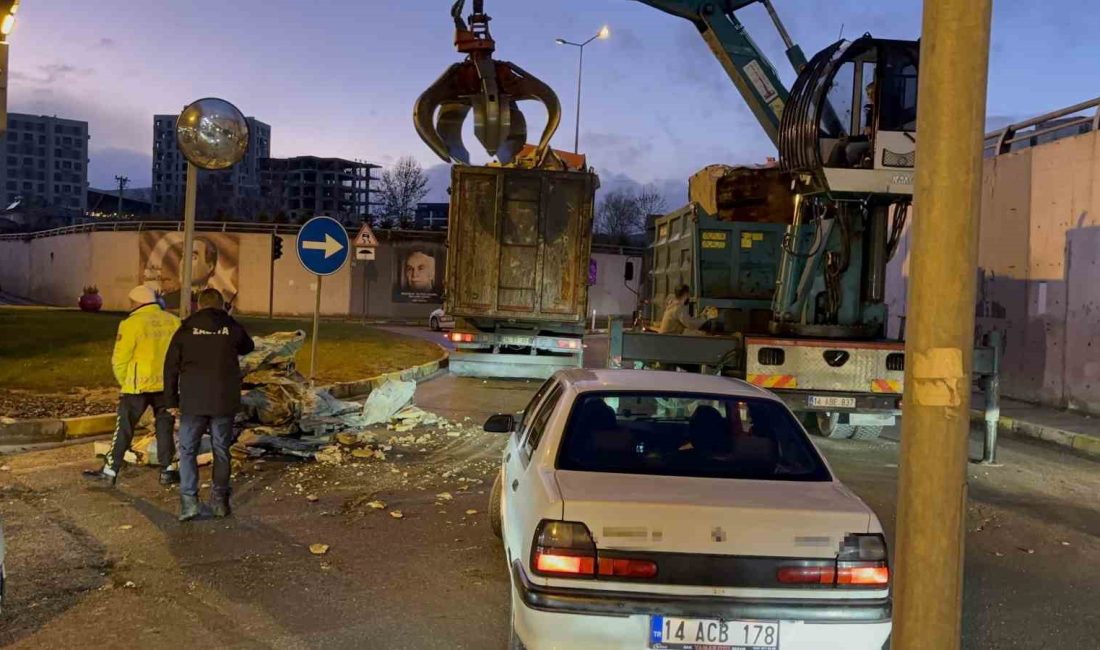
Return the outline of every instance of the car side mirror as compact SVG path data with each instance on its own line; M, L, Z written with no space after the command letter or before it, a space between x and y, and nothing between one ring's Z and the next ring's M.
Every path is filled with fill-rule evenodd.
M624 281L629 282L633 281L635 274L634 261L627 261L625 266L624 275Z
M514 431L515 427L515 419L513 415L507 414L497 414L490 417L483 426L483 431L491 433L510 433Z

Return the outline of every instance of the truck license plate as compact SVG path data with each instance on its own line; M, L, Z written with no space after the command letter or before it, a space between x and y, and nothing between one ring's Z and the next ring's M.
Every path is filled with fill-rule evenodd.
M822 396L809 396L809 406L821 408L847 408L851 409L856 407L856 397Z
M658 650L779 650L779 623L774 621L724 621L712 619L700 619L656 616L652 616L649 647Z

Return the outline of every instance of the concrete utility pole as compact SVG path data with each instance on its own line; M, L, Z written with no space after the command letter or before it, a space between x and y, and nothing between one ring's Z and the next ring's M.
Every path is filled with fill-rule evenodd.
M116 175L115 179L118 184L118 199L117 216L121 217L123 213L123 201L125 188L130 180L128 177Z
M970 387L983 140L992 0L925 0L921 49L918 121L919 140L914 202L920 214L913 223L907 331L905 393L899 485L899 519L895 557L896 566L895 601L892 647L896 650L957 650L960 646L963 553L966 509Z

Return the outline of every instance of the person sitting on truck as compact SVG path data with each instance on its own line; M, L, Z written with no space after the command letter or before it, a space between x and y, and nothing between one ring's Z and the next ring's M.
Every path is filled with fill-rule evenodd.
M690 287L682 284L673 295L669 297L666 303L659 330L660 334L701 334L700 328L707 322L717 317L717 309L713 307L707 308L700 317L696 318L691 317L688 304L691 293Z

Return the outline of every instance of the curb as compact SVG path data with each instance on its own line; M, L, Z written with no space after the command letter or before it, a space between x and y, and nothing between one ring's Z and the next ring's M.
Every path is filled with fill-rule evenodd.
M1036 424L1005 416L1001 416L999 420L998 429L1002 432L1019 435L1055 444L1075 451L1095 459L1100 459L1100 438L1084 434ZM985 423L984 411L978 410L971 410L971 422Z
M352 382L344 382L320 387L328 390L335 398L342 399L367 394L388 381L395 380L421 382L431 377L449 365L449 353L440 347L441 355L438 359L406 369L392 372L365 379Z
M110 413L83 417L55 419L14 420L0 423L0 445L15 445L58 442L80 439L113 433L116 426L116 414ZM405 369L351 382L346 382L320 387L329 390L334 397L341 399L366 394L390 380L414 381L418 383L431 377L449 365L449 354L440 347L441 356L436 360Z

